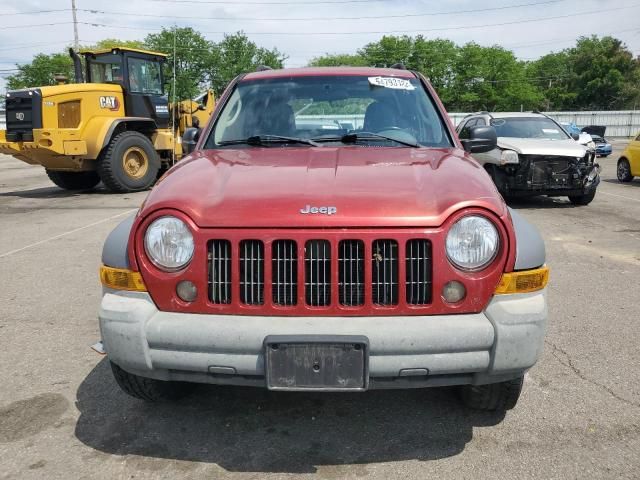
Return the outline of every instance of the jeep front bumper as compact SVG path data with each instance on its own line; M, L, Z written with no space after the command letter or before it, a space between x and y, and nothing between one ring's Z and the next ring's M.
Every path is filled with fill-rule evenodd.
M264 339L270 335L297 335L366 336L369 342L369 388L395 388L492 383L518 377L535 364L542 350L547 316L546 293L545 289L532 293L495 295L483 313L452 315L379 317L279 317L190 314L159 311L147 293L108 290L103 297L99 316L102 339L109 359L130 373L156 379L221 384L265 386Z

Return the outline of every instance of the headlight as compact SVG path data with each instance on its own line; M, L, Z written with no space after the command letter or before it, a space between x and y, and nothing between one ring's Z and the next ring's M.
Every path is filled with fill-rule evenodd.
M470 215L459 219L450 229L446 238L446 250L448 258L459 269L470 271L480 270L489 264L495 257L498 251L499 239L498 231L491 221L482 216Z
M165 216L157 219L150 224L146 231L144 240L145 250L147 254L156 266L167 271L174 271L185 267L191 261L194 251L194 244L193 237L187 225L181 220L175 217L169 216Z
M592 151L596 147L594 142L592 141L591 141L587 143L587 148L592 149Z
M516 152L512 150L503 150L501 154L501 163L502 165L509 164L518 164L519 162L519 158L517 152Z

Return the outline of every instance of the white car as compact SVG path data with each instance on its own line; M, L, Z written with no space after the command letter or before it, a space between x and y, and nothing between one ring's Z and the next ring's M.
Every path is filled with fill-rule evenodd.
M467 138L472 127L483 126L491 126L496 130L497 140L497 147L489 152L472 155L478 162L483 165L494 181L499 191L506 197L532 196L536 195L567 196L572 203L578 205L587 205L594 199L599 180L599 165L594 163L595 149L591 147L592 141L591 137L582 139L585 144L569 135L557 122L543 114L532 112L497 113L482 112L465 117L456 128L461 141Z

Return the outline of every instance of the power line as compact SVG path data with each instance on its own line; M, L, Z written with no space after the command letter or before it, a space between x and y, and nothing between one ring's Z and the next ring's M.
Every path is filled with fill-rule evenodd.
M136 13L135 16L158 18L167 18L193 20L216 20L239 21L318 21L341 20L358 20L381 19L400 18L423 17L453 15L484 12L510 9L551 4L563 2L567 0L544 0L546 1L533 2L521 4L490 8L441 12L419 13L391 15L361 16L333 17L282 17L278 18L252 17L215 17L167 15L140 13ZM92 9L77 9L80 11L96 14L117 15L132 15L131 13L125 12L108 11Z
M74 22L56 22L52 23L33 24L27 25L22 25L4 26L0 27L0 28L5 29L18 29L37 27L51 26L64 25L72 24Z
M68 9L61 9L41 10L25 12L3 13L2 14L3 17L9 16L26 15L41 14L46 13L50 13L67 12L71 10L67 8Z
M380 3L388 0L324 0L304 2L290 1L269 1L265 2L253 1L246 1L234 0L233 5L269 5L314 6L324 4L351 4L374 3ZM178 3L201 4L218 4L229 5L229 0L224 1L220 0L205 0L201 1L195 0L150 0L159 3Z
M324 35L354 35L377 34L382 35L389 34L423 32L430 32L454 30L485 28L538 22L566 18L571 18L595 14L602 15L603 9L590 11L538 18L486 24L463 25L448 27L441 27L426 29L399 30L344 32L290 32L284 31L272 32L268 31L256 32L244 32L248 35L271 35L296 36L301 35L305 36ZM158 29L117 25L113 25L83 21L78 23L90 26L121 29L140 30L158 32ZM640 4L635 4L622 7L608 9L607 12L636 8L640 6ZM226 31L205 31L199 33L208 34L226 34Z

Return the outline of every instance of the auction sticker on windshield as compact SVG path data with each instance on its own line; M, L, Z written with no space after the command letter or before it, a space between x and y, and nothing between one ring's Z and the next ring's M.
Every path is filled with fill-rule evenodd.
M411 84L409 80L399 78L391 77L382 77L378 76L376 77L368 77L368 80L371 85L394 89L413 90L416 88Z

